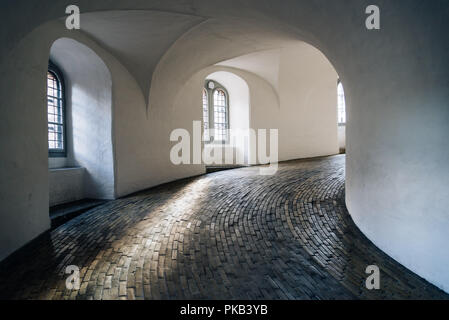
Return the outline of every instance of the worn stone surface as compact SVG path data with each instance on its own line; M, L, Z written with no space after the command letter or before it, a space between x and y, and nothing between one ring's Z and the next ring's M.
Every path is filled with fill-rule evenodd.
M0 264L0 298L7 299L447 299L448 295L406 269L384 254L362 235L352 221L344 205L344 156L331 157L282 163L275 176L261 176L257 167L220 172L168 184L122 199L110 202L80 216L39 238ZM76 265L80 267L81 285L79 290L72 291L66 290L64 269L69 265ZM370 290L365 289L366 267L373 264L379 266L381 273L381 290Z

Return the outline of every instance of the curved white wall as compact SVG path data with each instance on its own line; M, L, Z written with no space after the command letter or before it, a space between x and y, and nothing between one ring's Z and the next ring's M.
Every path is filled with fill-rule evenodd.
M447 57L448 37L442 34L443 30L448 30L448 20L441 17L445 12L439 1L419 5L415 2L395 6L386 2L382 4L389 15L384 15L382 31L368 34L362 32L352 35L351 39L368 35L369 39L359 51L366 56L360 63L346 64L341 70L347 101L347 117L346 204L356 224L379 248L411 270L449 293L449 252L447 245L449 238L449 164L449 150L446 137L449 133L449 61ZM345 61L344 55L348 53L341 49L338 60Z
M338 76L334 68L325 56L318 50L312 46L305 43L300 43L282 48L280 57L279 78L279 93L280 107L276 115L272 113L260 113L256 127L261 127L263 123L268 126L275 118L279 129L279 160L286 160L338 154L337 111L337 93L336 89Z
M449 292L449 251L447 247L449 224L449 170L448 166L449 152L447 140L449 133L449 96L448 75L445 70L449 70L448 62L443 60L434 44L428 43L433 36L422 30L414 30L417 38L427 39L424 45L406 41L399 31L402 27L397 25L398 31L390 33L388 42L397 44L398 51L385 51L381 68L372 58L373 64L368 63L358 72L351 70L346 74L349 94L347 137L346 204L356 224L379 248L413 271ZM384 42L377 38L373 45L381 46Z

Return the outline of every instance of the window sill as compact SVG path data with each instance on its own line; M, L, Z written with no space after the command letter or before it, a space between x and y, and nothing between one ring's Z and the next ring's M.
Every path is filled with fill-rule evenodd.
M61 152L52 151L48 152L48 157L51 158L67 158L67 153L65 152Z
M208 142L210 143L205 143L205 147L235 147L227 142Z
M60 168L49 168L50 173L51 172L55 172L70 171L84 170L86 168L82 167L62 167Z

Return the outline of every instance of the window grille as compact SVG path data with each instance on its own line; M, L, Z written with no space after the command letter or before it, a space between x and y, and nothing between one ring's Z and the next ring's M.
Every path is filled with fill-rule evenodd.
M49 156L65 156L66 149L65 132L65 113L63 85L60 79L61 76L57 74L57 71L52 70L48 70L47 75L47 108L48 130L48 140Z
M229 119L229 97L225 88L217 82L212 80L206 80L205 87L203 88L202 99L203 121L203 125L204 133L203 137L205 142L210 142L225 143L228 139Z
M214 141L226 141L228 124L227 123L227 110L226 95L224 91L219 89L214 92Z

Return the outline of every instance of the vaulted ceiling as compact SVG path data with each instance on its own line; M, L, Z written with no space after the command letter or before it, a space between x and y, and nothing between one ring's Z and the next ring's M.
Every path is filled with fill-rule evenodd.
M184 72L180 73L180 77L191 74L203 67L216 64L242 69L255 73L265 79L277 90L278 82L280 52L279 48L290 43L299 41L296 32L280 24L269 24L251 19L239 19L230 17L220 19L191 14L184 14L173 12L146 10L115 10L85 13L81 15L81 32L87 35L112 54L123 64L134 77L141 89L144 96L148 99L156 69L164 59L171 65L179 65L185 61Z
M114 11L87 13L82 15L82 31L86 33L93 38L102 46L113 54L134 76L143 91L148 92L152 75L157 64L163 55L176 40L193 27L206 19L197 16L157 11L137 10L131 10L129 11Z
M248 54L221 62L216 65L231 67L248 71L253 73L263 78L269 82L278 92L279 88L279 76L280 54L280 49L274 49L268 50L260 51Z

